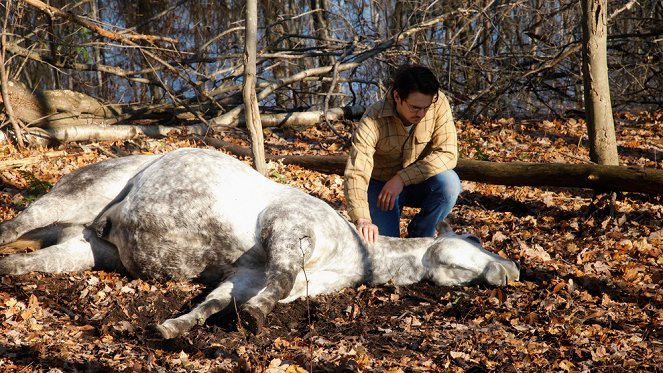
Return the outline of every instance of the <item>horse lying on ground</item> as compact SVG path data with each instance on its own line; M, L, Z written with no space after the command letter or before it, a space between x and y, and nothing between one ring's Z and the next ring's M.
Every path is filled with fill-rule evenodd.
M439 224L440 234L437 238L400 239L380 236L374 245L368 245L360 237L352 225L326 203L295 188L271 181L233 157L212 150L180 149L164 155L137 155L109 160L81 168L64 177L52 190L13 219L0 224L0 244L6 244L31 235L44 241L45 248L27 254L14 254L0 259L0 274L21 274L33 271L53 273L97 269L123 271L140 278L165 279L196 279L218 285L203 302L187 313L154 326L164 338L173 338L186 332L212 315L234 304L239 305L239 322L250 331L258 332L276 302L290 302L301 297L326 293L363 283L392 283L400 285L429 280L439 285L459 285L477 281L500 286L519 279L519 269L516 263L485 250L476 236L457 235L444 223Z

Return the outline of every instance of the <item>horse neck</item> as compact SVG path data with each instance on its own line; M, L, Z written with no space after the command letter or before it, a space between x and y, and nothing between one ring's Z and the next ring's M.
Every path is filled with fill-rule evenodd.
M377 242L373 245L367 245L367 249L369 253L370 266L372 269L372 283L386 283L391 282L398 285L403 285L417 282L423 280L427 274L427 269L424 264L424 256L435 239L431 238L417 238L407 239L379 236Z

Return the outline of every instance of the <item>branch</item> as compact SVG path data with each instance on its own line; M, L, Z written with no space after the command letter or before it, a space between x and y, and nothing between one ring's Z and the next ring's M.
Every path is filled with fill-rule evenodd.
M333 108L326 111L314 111L298 112L274 114L261 114L261 121L264 127L277 127L291 125L315 125L324 122L326 112L326 119L330 122L339 121L345 119L359 119L365 110L364 106L350 106L341 108Z
M95 24L72 13L63 11L57 8L44 3L39 0L22 0L27 4L43 12L52 17L64 18L80 25L94 32L103 37L113 40L125 43L127 41L144 40L150 42L162 41L174 44L178 43L177 39L170 38L152 35L132 34L122 34L113 32L105 29Z
M354 69L370 58L390 48L408 36L435 26L450 16L448 15L443 15L421 23L410 28L384 41L375 47L369 50L345 59L346 62L332 65L308 69L300 72L289 77L267 85L258 95L258 101L264 100L275 91L280 88L311 77L327 74L333 71L335 67L338 72ZM212 129L221 129L238 125L240 113L243 109L243 105L239 105L226 113L209 121L209 124ZM355 48L351 45L345 49Z
M50 16L64 18L83 26L98 34L103 37L120 42L127 45L139 48L140 52L153 59L185 81L203 97L215 104L214 99L198 88L198 85L191 80L187 75L181 72L169 63L148 50L142 48L133 41L145 40L150 42L163 41L173 44L177 44L177 40L172 38L167 38L151 35L129 34L121 34L112 32L102 28L97 25L68 12L64 12L59 9L46 4L38 0L23 0L23 1ZM182 104L186 107L186 104L177 99L167 88L164 83L160 84L169 95L174 102ZM195 112L190 111L195 115L203 122L207 121Z
M161 81L135 77L133 76L142 72L130 72L118 67L101 64L66 63L58 61L54 61L48 54L41 54L27 49L13 43L6 43L6 49L13 54L35 61L48 64L60 68L65 68L80 71L98 71L114 75L125 78L130 81L147 84L151 84L161 86Z

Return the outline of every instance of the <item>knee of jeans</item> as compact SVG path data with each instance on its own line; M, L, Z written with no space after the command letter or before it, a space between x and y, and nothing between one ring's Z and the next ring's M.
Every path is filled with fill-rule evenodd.
M440 194L440 195L457 197L462 191L462 187L459 176L452 170L449 170L436 175L431 178L433 182L431 186L432 191Z

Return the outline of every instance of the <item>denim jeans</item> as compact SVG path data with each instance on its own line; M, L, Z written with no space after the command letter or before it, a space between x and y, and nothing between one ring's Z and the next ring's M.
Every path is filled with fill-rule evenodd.
M400 237L400 216L404 206L420 208L420 210L411 221L407 228L409 237L435 237L435 229L438 222L446 217L454 206L461 191L461 184L458 175L452 170L447 170L420 183L406 186L396 200L392 210L384 211L379 208L377 202L379 194L386 182L370 179L368 190L368 200L372 223L378 226L379 234L386 236Z

